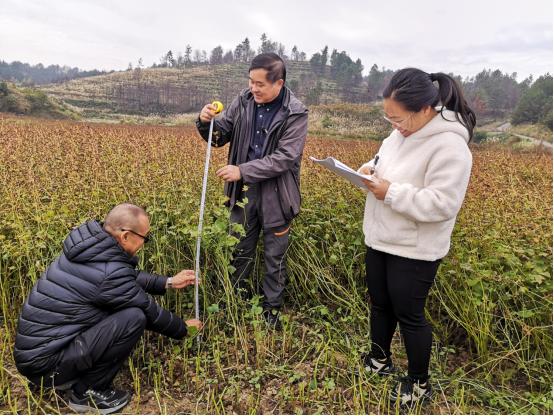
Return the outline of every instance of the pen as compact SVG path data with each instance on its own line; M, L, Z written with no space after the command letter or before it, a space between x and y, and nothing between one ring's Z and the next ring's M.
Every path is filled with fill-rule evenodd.
M372 167L370 169L370 173L372 176L375 172L375 169L377 164L379 160L379 155L377 154L374 158L374 163Z

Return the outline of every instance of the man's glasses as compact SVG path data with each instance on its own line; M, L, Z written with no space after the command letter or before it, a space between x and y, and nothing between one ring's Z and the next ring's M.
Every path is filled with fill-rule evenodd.
M143 239L145 244L149 242L150 240L150 236L146 235L142 235L130 229L123 229L122 227L121 231L127 231L132 233L142 238Z
M415 112L412 112L408 117L403 120L399 121L394 121L390 119L385 115L383 113L383 118L392 125L397 128L403 126L401 125L405 123L408 121L414 116Z

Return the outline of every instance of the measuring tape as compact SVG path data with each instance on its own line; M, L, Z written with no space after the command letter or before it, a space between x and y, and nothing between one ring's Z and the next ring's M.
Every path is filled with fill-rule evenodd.
M203 225L203 220L207 187L208 174L209 168L214 121L215 117L211 119L207 145L205 165L202 188L198 229L196 248L195 275L195 318L199 321L199 286L200 264L200 252L202 235ZM211 103L213 105L215 114L219 114L223 109L223 104L217 100Z

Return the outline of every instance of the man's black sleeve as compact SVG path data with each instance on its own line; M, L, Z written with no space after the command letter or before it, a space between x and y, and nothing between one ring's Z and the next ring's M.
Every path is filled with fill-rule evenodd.
M187 325L182 319L173 313L163 308L156 303L152 296L146 293L135 280L135 275L127 267L123 267L114 271L103 280L98 289L98 294L94 302L100 308L110 311L114 311L135 307L141 309L145 314L147 321L147 328L169 337L179 339L185 337L187 333Z
M137 284L145 291L150 294L155 295L164 295L166 292L166 285L168 278L164 276L153 274L148 273L140 270L136 279Z

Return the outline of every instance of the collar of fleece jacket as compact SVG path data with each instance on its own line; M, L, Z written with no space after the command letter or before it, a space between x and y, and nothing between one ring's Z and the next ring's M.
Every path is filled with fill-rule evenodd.
M462 137L467 142L469 138L469 134L467 128L457 121L456 117L456 113L450 110L444 109L440 112L440 107L437 108L438 114L419 130L410 135L409 138L411 141L426 138L438 134L446 132L452 132Z
M66 257L69 261L77 263L102 262L118 261L127 263L135 267L138 263L137 257L131 256L125 252L111 235L103 229L102 225L97 220L92 220L86 222L80 226L73 229L63 243L63 250Z

